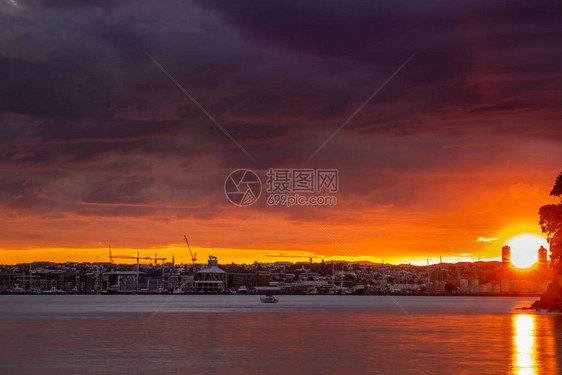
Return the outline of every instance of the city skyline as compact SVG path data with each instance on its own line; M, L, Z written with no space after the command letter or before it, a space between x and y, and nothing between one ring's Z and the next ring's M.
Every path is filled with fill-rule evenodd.
M473 258L464 253L459 257L444 257L440 255L436 257L422 257L414 260L405 258L402 262L393 261L383 257L377 260L373 257L363 257L357 258L347 255L342 257L338 256L330 257L317 256L315 257L304 255L294 258L283 256L276 259L272 256L255 259L250 258L237 261L227 258L225 263L242 264L248 264L257 263L270 264L278 262L304 263L311 262L317 263L322 262L334 262L378 264L426 266L441 263L454 263L489 261L504 261L504 248L509 248L510 263L516 269L526 270L539 262L541 249L546 249L548 255L548 243L545 237L541 235L527 233L523 233L512 237L500 247L497 255L489 258ZM221 249L210 249L194 248L188 249L180 246L163 249L145 249L141 250L112 248L109 244L104 254L98 249L91 249L96 255L95 261L89 259L84 260L68 259L64 261L59 261L35 259L27 261L19 261L15 263L39 263L43 262L64 263L68 262L136 264L136 258L142 259L141 264L151 264L156 258L179 264L191 264L193 260L193 253L186 253L191 250L196 254L200 253L198 264L204 264L208 256L215 256ZM499 239L488 239L480 238L477 242L489 242L496 241ZM229 251L241 251L235 249ZM160 250L160 256L156 251ZM116 263L114 259L120 260Z
M487 260L501 257L501 246L515 236L526 233L540 235L538 208L557 200L547 194L560 170L560 36L556 33L558 5L514 3L509 9L495 3L421 5L413 3L387 5L362 3L342 9L332 4L301 6L295 2L238 6L219 1L172 2L165 7L146 2L136 6L128 2L80 4L0 2L4 21L0 49L0 264L35 261L95 261L107 256L108 243L124 254L155 253L189 263L182 237L185 232L201 257L218 253L223 261L240 263L272 259L359 260L422 264L429 259ZM340 172L336 206L270 206L263 195L253 204L240 208L231 202L224 185L231 173L242 168L256 172L265 190L267 172L273 169L328 169Z

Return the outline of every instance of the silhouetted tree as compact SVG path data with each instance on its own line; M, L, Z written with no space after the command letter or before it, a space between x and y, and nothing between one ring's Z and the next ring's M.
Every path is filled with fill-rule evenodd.
M550 195L555 196L561 199L561 203L557 204L551 204L540 207L539 212L539 225L541 226L542 232L546 234L550 249L550 258L553 266L558 272L562 272L562 200L562 173L559 174Z
M562 173L560 173L560 174L557 178L554 186L550 194L551 195L560 197L562 194Z

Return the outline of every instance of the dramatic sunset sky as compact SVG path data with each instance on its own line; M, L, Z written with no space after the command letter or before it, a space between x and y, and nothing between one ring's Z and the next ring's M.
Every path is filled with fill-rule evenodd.
M503 242L519 233L539 233L538 208L554 201L548 194L562 167L562 29L560 25L562 3L518 1L431 2L375 1L344 2L260 1L44 1L0 0L0 264L34 261L107 261L108 243L116 254L175 255L176 263L190 260L183 241L184 232L203 263L209 254L216 254L220 263L286 260L333 259L423 263L428 258L451 260L498 259ZM263 199L249 207L233 206L224 195L224 181L232 170L250 168L263 178L268 168L332 168L341 171L336 207L269 207ZM312 160L308 160L318 147L406 62L404 66ZM155 63L160 64L251 156L246 155Z

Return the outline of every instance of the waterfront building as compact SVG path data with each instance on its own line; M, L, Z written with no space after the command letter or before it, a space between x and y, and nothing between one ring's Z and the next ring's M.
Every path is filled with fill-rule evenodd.
M218 267L218 259L210 254L207 267L197 272L194 277L194 288L195 292L204 293L212 293L223 292L227 287L227 273Z

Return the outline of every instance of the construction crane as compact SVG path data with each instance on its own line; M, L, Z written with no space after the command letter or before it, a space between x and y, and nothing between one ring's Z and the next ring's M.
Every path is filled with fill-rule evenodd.
M164 264L164 263L167 258L166 257L158 258L156 253L155 252L155 256L154 258L150 258L148 259L153 259L155 264L156 265L158 261L162 260L162 264Z
M110 261L113 265L115 259L136 259L136 263L139 264L141 259L144 260L149 260L153 258L149 257L141 257L139 252L137 250L137 255L135 256L121 255L112 255L111 248L111 246L109 246L109 255Z
M141 257L139 251L137 251L137 255L135 256L121 255L112 255L111 249L111 245L109 245L109 253L110 263L114 265L114 260L115 258L122 259L136 259L136 289L138 290L139 277L140 269L140 260L149 260L152 258L150 257Z
M197 253L193 253L188 242L186 235L184 235L185 240L190 253L191 259L193 263L193 273L195 273L196 267L195 263L197 259L196 258Z

